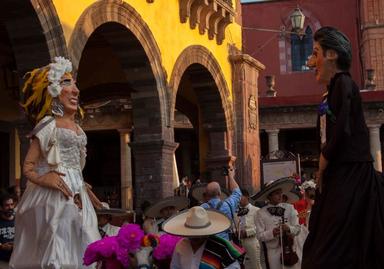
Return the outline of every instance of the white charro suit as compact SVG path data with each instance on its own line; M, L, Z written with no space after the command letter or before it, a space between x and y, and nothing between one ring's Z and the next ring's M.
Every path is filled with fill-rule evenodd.
M238 217L236 214L236 223L240 230L244 230L246 234L246 238L241 239L242 246L245 248L246 252L245 261L244 263L245 269L261 269L260 258L260 247L259 242L256 235L257 231L256 230L256 224L257 212L259 208L254 206L249 203L245 208L248 209L248 213L246 215Z
M265 242L267 249L268 262L270 269L279 269L283 268L280 259L281 253L281 248L279 242L279 237L273 237L273 228L278 227L281 222L282 218L273 215L269 213L268 208L271 207L276 207L270 204L257 211L256 222L257 238L258 236L259 241ZM292 235L297 236L300 232L301 228L299 224L298 217L298 213L291 204L281 203L275 206L284 208L284 218L289 228ZM285 266L284 268L297 269L301 268L300 261L293 266Z

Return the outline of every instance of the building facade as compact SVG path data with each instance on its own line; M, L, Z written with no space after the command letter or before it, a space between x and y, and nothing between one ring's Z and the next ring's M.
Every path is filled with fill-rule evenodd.
M322 26L332 26L338 28L350 38L352 45L353 60L350 72L353 78L360 87L363 100L366 119L369 128L371 141L371 151L374 158L376 169L382 171L382 161L381 157L383 136L382 127L384 120L383 110L384 106L383 62L384 36L384 0L361 0L319 1L263 0L255 1L249 0L242 3L243 27L243 42L244 52L264 63L267 68L260 74L259 89L261 154L264 156L271 152L278 150L285 150L301 155L301 166L308 176L317 169L318 158L319 154L316 126L317 118L317 108L325 89L321 89L314 79L314 75L306 66L306 60L312 52L312 34ZM291 33L292 29L290 16L297 6L305 16L304 25L301 36Z
M236 164L238 178L242 185L251 189L259 188L259 129L257 89L258 73L265 67L249 55L242 53L241 14L240 1L230 0L193 1L175 0L164 1L158 0L36 0L26 1L4 0L0 14L0 61L1 67L0 92L0 149L1 187L8 187L21 179L21 185L26 184L20 170L30 141L25 138L31 128L18 104L23 99L20 90L23 75L34 68L48 64L56 56L69 57L73 62L76 78L81 94L81 103L87 114L81 125L88 135L88 163L84 171L84 177L104 199L126 208L139 207L144 200L153 201L172 194L177 177L199 175L205 178L219 180L224 187L226 182L221 170L225 166Z

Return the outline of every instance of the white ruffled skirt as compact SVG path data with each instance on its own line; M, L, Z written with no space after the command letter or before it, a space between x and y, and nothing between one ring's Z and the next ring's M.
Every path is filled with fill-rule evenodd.
M65 174L63 178L73 193L79 193L82 201L82 209L80 210L75 204L72 197L68 201L62 193L56 190L41 187L29 182L25 192L16 210L14 248L10 262L10 268L19 269L68 269L95 268L83 266L83 255L87 245L101 238L100 237L97 226L97 218L92 204L86 191L82 178L81 170L77 169L60 167L59 171Z

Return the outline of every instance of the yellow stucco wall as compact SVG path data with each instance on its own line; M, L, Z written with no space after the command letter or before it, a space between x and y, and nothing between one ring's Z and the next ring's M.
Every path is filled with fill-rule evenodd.
M167 73L167 78L168 82L172 73L174 65L178 57L185 48L192 45L200 45L206 47L214 55L220 66L223 73L229 89L232 93L231 72L231 66L228 57L228 44L234 44L236 47L241 48L241 27L234 22L226 28L226 37L222 45L217 45L215 40L209 40L207 34L201 35L197 29L191 29L188 22L183 24L180 22L179 9L179 0L156 0L151 4L147 3L146 0L124 0L139 13L150 29L154 37L161 52L162 58L162 63ZM53 0L57 12L63 28L66 41L68 44L74 28L78 19L86 8L96 1L90 0Z

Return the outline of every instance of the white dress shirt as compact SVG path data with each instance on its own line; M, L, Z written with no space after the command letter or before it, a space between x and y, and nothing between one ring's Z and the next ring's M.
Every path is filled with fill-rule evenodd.
M101 228L105 233L105 235L110 236L116 236L118 234L120 227L112 225L109 223L108 223L102 227Z
M188 238L184 238L178 242L176 246L173 254L171 263L170 268L173 269L199 269L200 264L201 260L205 247L205 241L200 248L194 253ZM240 265L237 261L226 267L228 269L240 269Z
M246 250L246 254L244 264L244 269L261 269L261 259L260 248L258 240L256 236L256 224L257 212L259 208L252 205L249 203L245 207L249 212L245 215L241 216L235 216L236 222L240 224L238 226L240 231L244 231L246 235L246 238L241 238L241 242L243 246Z
M256 236L256 214L259 209L259 208L254 206L249 203L248 204L248 205L244 207L249 210L247 214L240 217L236 216L235 215L236 221L236 223L239 223L239 226L240 230L244 230L246 233L246 237L251 237Z

